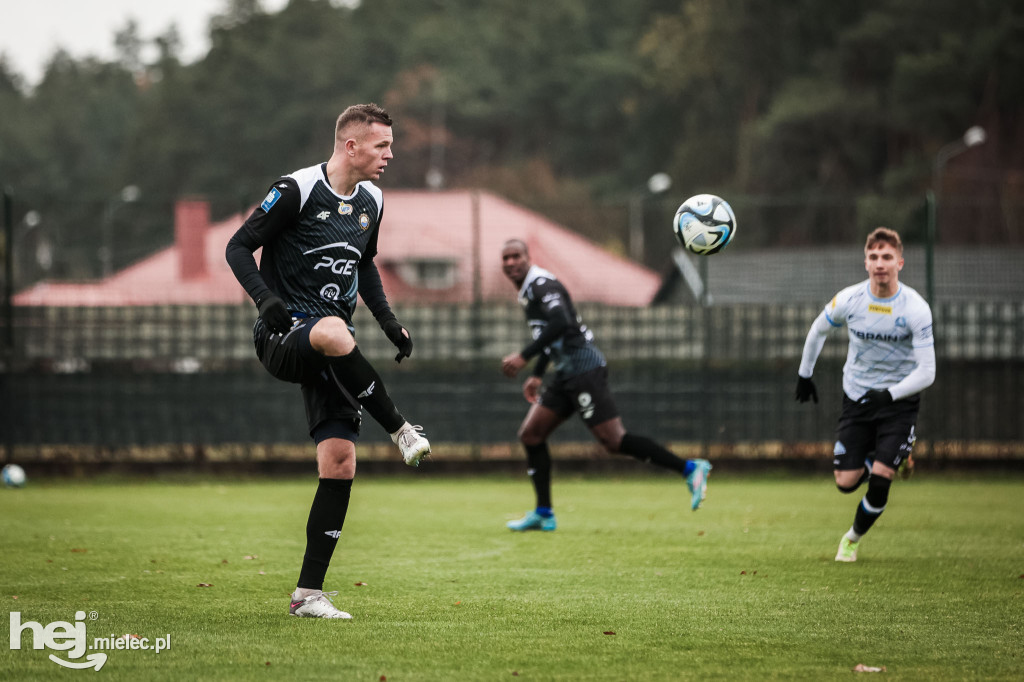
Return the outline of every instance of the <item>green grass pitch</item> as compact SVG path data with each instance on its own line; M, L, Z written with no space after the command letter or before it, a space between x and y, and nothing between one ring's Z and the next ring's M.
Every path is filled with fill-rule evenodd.
M166 651L112 650L100 672L64 670L47 657L69 652L32 648L33 632L23 631L20 651L0 644L0 679L68 679L149 680L682 680L832 679L849 677L855 665L885 666L884 680L1024 679L1024 493L1022 478L942 477L924 474L894 486L887 511L862 543L857 564L833 562L840 535L849 527L859 495L840 496L828 476L811 478L739 477L712 474L705 508L693 514L683 482L673 477L556 478L554 489L559 528L555 533L513 534L503 524L532 505L527 477L358 477L347 522L325 588L339 590L335 603L355 616L351 622L290 618L286 612L304 547L304 525L316 480L32 481L22 490L0 490L0 598L25 622L73 621L82 610L88 639L131 634L150 639L171 635Z

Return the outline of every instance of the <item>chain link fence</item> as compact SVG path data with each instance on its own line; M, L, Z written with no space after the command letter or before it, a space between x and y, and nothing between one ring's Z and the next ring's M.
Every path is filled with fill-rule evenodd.
M256 361L251 341L252 306L210 306L15 308L14 349L3 376L3 427L8 453L21 462L69 459L77 461L153 460L158 461L254 460L311 456L299 388L273 380ZM795 376L805 334L821 305L793 303L617 308L585 303L579 309L608 357L613 390L628 428L671 443L681 452L757 458L797 458L827 454L841 395L841 370L846 351L845 333L828 340L815 373L822 401L818 405L794 403ZM527 338L521 310L513 304L395 308L416 341L414 357L396 366L392 348L362 308L356 319L360 347L375 365L405 416L426 428L438 458L485 459L519 455L514 436L527 407L520 393L520 380L508 380L499 373L499 358L522 347ZM925 392L919 426L919 453L939 457L1024 458L1024 301L975 303L948 302L934 308L938 367L936 384ZM380 427L368 420L363 426L362 442L369 458L390 456L390 441ZM596 449L583 426L573 419L556 436L554 443L577 444L585 454Z

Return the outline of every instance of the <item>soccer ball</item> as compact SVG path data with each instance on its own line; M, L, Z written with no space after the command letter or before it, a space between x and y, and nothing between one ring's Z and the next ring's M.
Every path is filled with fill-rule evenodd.
M736 231L736 217L729 204L720 197L709 194L697 194L682 203L675 214L673 221L674 234L681 245L686 249L698 255L711 255L724 249L732 240Z
M26 475L22 467L15 464L8 464L2 468L2 479L4 484L8 487L23 487L26 481Z

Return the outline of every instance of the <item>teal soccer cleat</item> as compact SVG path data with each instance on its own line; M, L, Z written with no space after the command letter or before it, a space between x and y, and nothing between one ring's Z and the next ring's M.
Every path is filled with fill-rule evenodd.
M687 484L692 496L691 501L691 510L696 511L706 496L707 482L708 473L712 469L712 465L706 460L697 458L694 462L694 469L686 478Z
M545 517L541 516L535 511L529 511L523 518L516 520L507 522L507 527L514 531L527 531L531 530L550 531L555 531L557 526L555 516Z

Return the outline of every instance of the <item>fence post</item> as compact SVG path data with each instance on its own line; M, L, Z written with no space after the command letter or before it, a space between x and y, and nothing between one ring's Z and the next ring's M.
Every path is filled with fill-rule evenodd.
M4 462L12 462L14 457L13 410L14 399L13 390L14 328L13 301L14 289L14 244L13 201L12 192L9 187L3 188L4 257L4 267L3 338L0 342L0 365L2 365L2 388L3 404L8 407L4 411Z
M711 386L711 365L710 361L713 339L711 307L711 298L709 284L709 256L699 256L698 261L699 271L703 286L700 299L703 340L701 348L700 367L700 377L701 401L713 401L714 393ZM709 419L699 419L701 458L708 459L710 452ZM715 405L711 403L709 411L710 415L715 413Z
M936 227L937 215L936 197L934 191L930 189L926 192L927 212L927 224L925 246L926 288L926 298L930 306L935 306L934 257L934 250L937 231Z
M480 372L481 365L484 364L481 356L484 345L482 326L482 245L480 205L480 193L479 189L472 189L471 194L471 228L472 274L471 332L473 364L476 372ZM473 438L470 455L472 460L477 461L482 457L481 439L479 434ZM477 391L481 383L477 380ZM481 400L486 400L486 396L480 396Z

